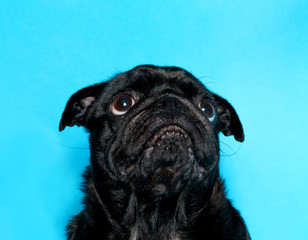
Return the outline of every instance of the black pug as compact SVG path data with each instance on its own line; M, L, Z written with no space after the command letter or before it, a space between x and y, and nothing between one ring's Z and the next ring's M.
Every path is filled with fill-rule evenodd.
M192 74L178 67L160 67L149 65L143 65L117 75L110 80L81 89L70 98L63 113L59 128L61 132L67 126L84 126L90 133L89 137L91 156L91 163L84 174L85 180L83 190L85 194L83 211L73 218L68 227L68 239L74 240L95 239L138 240L231 239L242 240L251 239L241 216L226 197L224 185L219 175L219 131L227 136L232 135L241 143L244 139L242 125L234 109L226 100L211 92L200 83Z

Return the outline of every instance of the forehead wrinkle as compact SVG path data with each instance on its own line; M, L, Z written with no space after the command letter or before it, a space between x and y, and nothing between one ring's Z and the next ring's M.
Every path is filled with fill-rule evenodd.
M168 89L172 92L187 96L187 97L191 97L197 94L198 95L206 89L201 85L200 85L198 80L186 72L184 71L167 72L163 71L159 71L157 72L152 72L148 75L149 71L144 74L144 72L135 75L132 83L130 83L127 87L140 93L153 93L151 94L159 93L164 90Z

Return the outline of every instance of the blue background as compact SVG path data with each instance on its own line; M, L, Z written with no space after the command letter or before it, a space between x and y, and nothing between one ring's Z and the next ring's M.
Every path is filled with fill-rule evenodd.
M83 87L108 78L119 71L125 71L139 64L174 65L185 68L201 79L208 88L228 99L236 109L244 126L246 141L241 144L221 135L222 155L221 163L222 175L226 179L229 196L245 218L253 240L274 239L280 240L289 239L308 239L308 181L307 174L308 166L307 127L308 115L308 1L295 0L207 1L203 0L175 1L158 0L152 1L124 1L38 0L16 1L1 0L0 7L0 128L0 239L64 239L64 227L72 215L78 213L81 208L80 202L82 195L79 188L84 167L89 163L89 153L86 132L81 128L69 128L58 134L58 124L66 102L72 93Z

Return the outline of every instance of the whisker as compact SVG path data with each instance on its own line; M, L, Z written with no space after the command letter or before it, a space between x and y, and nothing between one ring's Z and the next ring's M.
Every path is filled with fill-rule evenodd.
M202 80L203 83L207 85L209 84L218 83L218 81L215 81L213 77L209 76L202 76L197 78L200 80ZM203 79L209 79L212 81L203 81Z
M69 146L59 143L60 146L71 149L80 150L85 150L85 149L89 150L91 148L87 147L75 147Z
M233 153L228 154L221 149L220 148L221 156L226 157L230 157L236 155L239 151L241 147L241 146L240 144L236 150L235 150L229 145L221 141L220 140L220 144L221 144L228 147L232 152L233 150Z

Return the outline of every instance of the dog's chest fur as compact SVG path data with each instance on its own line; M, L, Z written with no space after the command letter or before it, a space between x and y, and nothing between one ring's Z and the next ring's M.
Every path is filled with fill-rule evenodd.
M117 217L122 223L118 224L118 229L112 229L115 225L114 223L111 228L107 228L112 232L122 232L122 238L112 237L110 239L145 240L176 240L199 239L203 239L202 235L206 234L208 239L224 239L222 238L212 238L211 236L218 236L219 232L224 232L224 222L220 220L220 216L230 216L227 218L237 218L237 215L233 216L233 212L228 210L229 204L224 197L224 190L223 183L218 179L213 189L210 199L206 205L202 200L202 202L208 208L204 210L212 216L209 217L197 211L192 214L191 209L187 210L190 214L185 215L186 206L182 205L168 216L161 218L162 212L155 207L153 211L149 212L138 203L133 200L128 200L128 203L122 203L128 207L120 212L124 214ZM111 205L106 206L111 201L105 203L106 199L104 199L103 194L98 193L93 182L90 177L88 172L84 191L88 194L86 198L88 209L81 213L85 216L91 216L92 221L98 222L102 219L106 219L106 213L102 212L107 209L111 212L107 219L113 218ZM202 227L189 222L198 222L198 218L203 219ZM195 209L201 209L198 205L202 203L194 200ZM101 232L101 226L96 226L93 231L96 232ZM128 199L136 199L133 193ZM170 201L170 208L175 204ZM184 219L188 220L187 226ZM199 197L201 193L196 193ZM126 209L131 209L127 213ZM82 218L79 214L77 218ZM183 204L184 200L179 202ZM175 216L179 216L177 220ZM117 203L113 202L114 206Z
M143 236L139 236L137 232L138 232L137 228L134 228L132 231L131 235L129 239L130 240L142 240L140 239L144 240L146 238ZM181 240L177 235L177 233L173 233L175 234L170 234L170 238L167 239L169 240Z
M136 233L132 233L132 234L129 240L134 240L145 239L142 237L137 236L137 234ZM182 240L176 236L176 235L175 233L175 237L169 239L172 240Z

